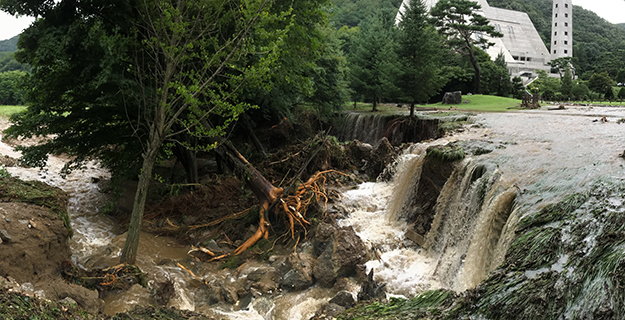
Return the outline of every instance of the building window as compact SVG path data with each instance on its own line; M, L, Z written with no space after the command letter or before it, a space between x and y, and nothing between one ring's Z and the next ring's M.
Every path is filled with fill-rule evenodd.
M531 59L529 56L527 59L528 62L532 60Z
M554 34L554 36L557 36L557 31L555 31Z
M568 25L567 21L566 23L565 21L565 27L569 26Z
M566 46L568 43L568 41L565 40L564 43Z
M568 13L565 13L565 18L568 18Z
M557 27L557 22L555 22L554 26Z
M565 8L568 8L568 4L565 4Z
M554 41L554 45L558 44L557 43L557 41Z
M569 35L568 34L568 31L565 31L565 36Z
M555 15L556 19L558 16L558 14L556 12Z
M568 50L564 50L564 54L567 54L568 52Z
M555 7L556 8L558 8L558 4L556 2Z
M556 54L556 50L555 51L554 49L553 54Z

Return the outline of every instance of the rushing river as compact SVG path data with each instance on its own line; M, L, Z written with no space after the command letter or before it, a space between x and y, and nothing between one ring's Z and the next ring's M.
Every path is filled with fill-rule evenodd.
M525 213L560 199L563 195L581 190L596 178L605 175L622 176L624 160L619 156L625 151L625 125L618 124L617 120L625 117L625 109L601 107L570 107L566 110L479 114L475 118L476 125L452 136L412 146L396 161L394 178L389 182L364 183L354 190L345 191L340 205L348 214L339 224L353 226L357 233L381 258L366 263L367 269L374 270L378 282L385 283L387 294L411 297L427 289L446 288L461 291L474 286L500 263L514 233L515 224ZM137 265L149 275L151 282L172 279L176 292L169 305L221 317L236 319L307 319L336 292L316 286L305 291L285 293L270 299L262 297L255 299L247 310L224 307L217 309L207 303L203 284L217 277L229 277L234 281L263 266L252 263L237 272L197 266L195 277L177 266L178 261L192 270L194 263L187 254L188 248L179 248L171 238L142 234ZM71 241L74 262L87 268L116 264L124 241L124 230L119 230L113 221L97 211L108 200L91 178L106 179L109 173L93 164L89 164L86 170L74 172L65 179L57 175L65 161L52 156L45 171L15 167L7 168L11 174L25 180L40 180L64 190L71 196L69 210L75 234ZM493 152L463 159L440 192L432 231L427 235L427 248L420 248L404 237L408 223L398 219L403 204L416 195L411 191L419 177L426 146L443 144L459 140L480 140L494 145ZM155 304L148 288L133 287L129 292L107 299L105 312L111 314L128 309L137 304ZM0 153L14 157L20 156L2 143ZM608 122L599 121L605 115Z

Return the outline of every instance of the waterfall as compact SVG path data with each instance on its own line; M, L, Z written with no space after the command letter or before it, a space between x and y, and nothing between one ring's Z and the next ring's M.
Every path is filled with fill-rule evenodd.
M385 136L393 145L398 145L405 142L418 142L438 137L439 132L438 127L440 118L434 118L425 116L415 117L410 117L394 114L374 114L349 112L345 114L344 122L339 131L339 137L341 141L346 141L357 140L375 145Z
M347 113L343 127L340 134L340 138L342 141L359 140L366 143L375 144L384 136L389 115L379 114L370 115L358 113Z
M366 263L367 269L375 269L376 281L387 284L387 292L394 295L413 296L428 289L445 288L460 291L473 287L486 277L488 273L500 264L514 234L518 210L515 204L518 188L504 178L497 166L482 159L467 158L459 162L449 164L451 172L441 189L436 191L436 202L432 209L433 218L422 220L432 224L415 229L416 223L423 214L428 214L428 210L418 198L432 192L436 187L431 167L444 171L439 162L426 155L426 144L420 144L406 151L389 169L394 171L392 182L379 182L357 190L346 192L344 203L354 205L350 216L340 223L353 225L360 236L370 244L372 249L377 251L380 259ZM377 206L371 211L368 199L386 199L386 207ZM422 243L409 241L422 230L430 230L418 236L423 238Z

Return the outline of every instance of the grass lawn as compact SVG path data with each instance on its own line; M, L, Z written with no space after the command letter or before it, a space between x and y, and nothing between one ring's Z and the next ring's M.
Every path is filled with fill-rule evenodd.
M498 112L507 111L510 109L520 108L521 100L496 96L482 95L462 95L462 101L469 101L469 103L463 103L453 106L460 110L465 110L489 112ZM387 104L379 104L378 108L380 112L387 112L408 111L410 106L405 105L401 108L397 108L397 104L393 103ZM372 107L372 103L362 103L358 102L355 110L352 102L343 108L347 111L371 111ZM416 106L415 111L419 111L420 108L427 108L450 109L451 105L442 105L440 102L435 104L421 105Z
M492 112L508 111L510 109L515 109L520 108L521 100L497 96L481 95L462 95L462 101L464 102L468 101L468 103L463 103L456 105L443 105L440 103L429 105L424 105L418 106L424 108L433 108L450 109L452 106L458 109L465 110Z
M4 105L0 105L0 117L7 118L9 118L12 114L20 112L26 109L26 106L14 106Z

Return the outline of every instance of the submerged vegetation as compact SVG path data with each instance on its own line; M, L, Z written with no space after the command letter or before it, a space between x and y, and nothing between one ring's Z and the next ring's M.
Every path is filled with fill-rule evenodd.
M625 201L625 182L604 178L596 181L586 192L574 194L557 203L546 206L541 210L524 218L517 230L517 237L508 250L503 264L490 274L488 278L476 287L458 295L444 290L428 291L410 300L394 299L389 302L360 306L347 312L342 319L461 319L485 317L493 320L574 319L622 319L625 314L625 294L622 289L625 279L625 209L622 205Z

